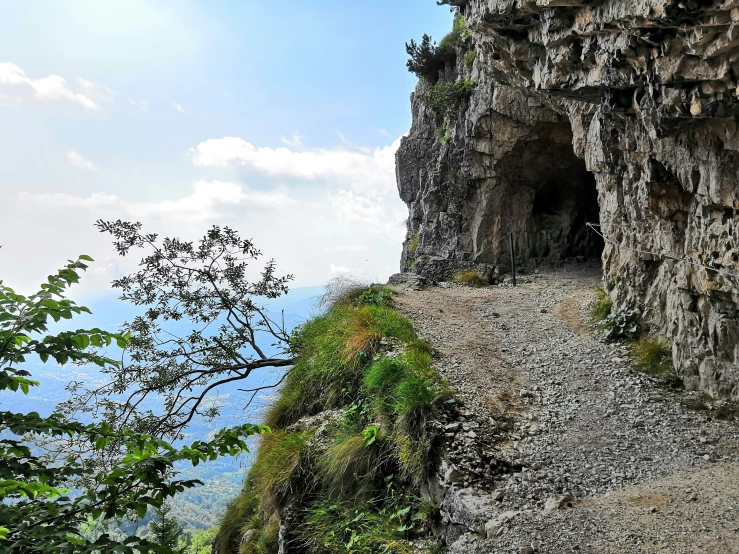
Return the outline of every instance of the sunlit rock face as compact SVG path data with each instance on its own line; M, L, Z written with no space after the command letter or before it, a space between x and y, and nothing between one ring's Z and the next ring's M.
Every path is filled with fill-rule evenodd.
M612 294L616 309L638 309L649 332L672 338L674 363L686 385L723 397L739 397L739 276L739 225L739 0L454 0L473 35L468 52L459 50L456 63L449 63L440 76L441 83L467 78L478 82L474 92L446 122L446 129L423 101L430 85L421 80L411 100L414 121L396 156L399 194L409 207L408 234L400 266L436 280L446 278L458 267L474 267L492 278L510 267L507 235L513 232L517 256L523 267L562 260L601 257L605 280L617 284ZM605 237L621 246L605 243L585 223L600 223Z

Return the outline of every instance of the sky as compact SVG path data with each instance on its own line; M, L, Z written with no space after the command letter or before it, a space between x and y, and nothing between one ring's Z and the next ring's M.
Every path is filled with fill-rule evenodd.
M111 280L135 269L136 258L118 258L109 239L93 229L96 219L142 221L145 231L195 241L213 225L230 226L254 241L266 260L274 258L282 272L295 274L294 286L320 285L335 276L348 273L366 280L382 281L398 269L407 210L396 194L394 152L410 125L410 96L417 78L406 70L405 42L426 33L439 40L452 26L452 13L432 0L285 0L278 2L247 0L36 0L0 4L0 280L27 293L68 259L83 253L96 258L77 293L84 297L107 294Z

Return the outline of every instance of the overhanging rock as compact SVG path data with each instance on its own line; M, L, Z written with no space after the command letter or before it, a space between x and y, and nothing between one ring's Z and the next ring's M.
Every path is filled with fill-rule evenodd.
M453 2L473 36L439 75L440 84L466 79L477 84L470 97L462 99L454 113L439 117L426 103L432 85L422 80L412 97L413 125L396 154L399 195L409 207L409 226L400 266L434 280L450 276L458 268L473 267L493 277L511 266L506 237L512 232L519 260L527 267L574 258L602 258L605 280L613 285L615 309L639 309L646 329L673 340L673 360L686 385L723 397L739 397L739 98L739 2L720 0L472 0ZM607 243L585 225L599 222Z

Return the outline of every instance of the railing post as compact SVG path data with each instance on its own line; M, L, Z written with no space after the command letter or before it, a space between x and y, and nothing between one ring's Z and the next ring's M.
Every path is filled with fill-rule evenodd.
M513 232L509 236L509 243L510 253L512 268L512 283L515 288L516 285L516 267L515 252L513 238Z

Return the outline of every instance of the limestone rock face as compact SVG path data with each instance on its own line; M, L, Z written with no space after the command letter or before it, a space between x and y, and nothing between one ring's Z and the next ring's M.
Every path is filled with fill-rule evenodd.
M615 309L638 309L648 330L672 339L674 364L687 385L725 398L739 396L739 0L454 0L473 38L439 76L441 84L466 79L477 82L473 92L453 114L440 118L426 102L432 86L422 79L411 99L414 124L397 152L398 192L409 208L408 232L400 267L433 280L448 278L456 268L475 268L492 278L510 268L508 235L512 233L518 262L524 267L571 258L602 257L605 280L614 283ZM598 224L606 242L585 224Z

